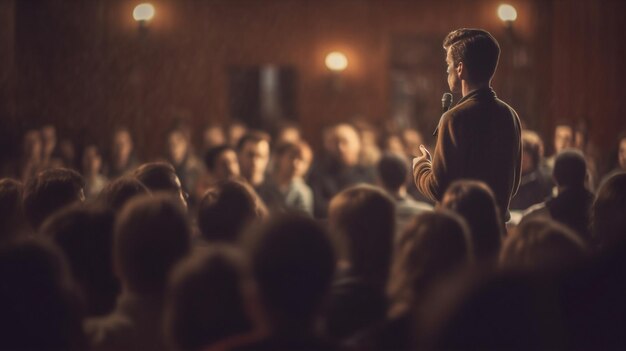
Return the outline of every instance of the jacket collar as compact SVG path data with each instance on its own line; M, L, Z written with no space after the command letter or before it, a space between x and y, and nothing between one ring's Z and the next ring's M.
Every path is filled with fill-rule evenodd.
M457 105L459 105L466 101L471 100L496 99L496 95L494 91L491 87L483 87L485 88L481 88L473 90L467 94L467 95L460 99Z

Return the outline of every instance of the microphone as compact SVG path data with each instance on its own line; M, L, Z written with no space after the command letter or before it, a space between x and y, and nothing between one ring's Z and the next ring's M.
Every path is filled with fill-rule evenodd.
M447 112L450 108L452 104L453 100L453 97L451 93L444 93L441 100L442 106L442 113L443 113ZM438 124L438 125L433 133L433 136L437 136L440 124L441 124L441 118Z
M453 100L453 97L451 93L444 93L441 100L442 104L442 113L443 113L447 112L450 108L452 104Z

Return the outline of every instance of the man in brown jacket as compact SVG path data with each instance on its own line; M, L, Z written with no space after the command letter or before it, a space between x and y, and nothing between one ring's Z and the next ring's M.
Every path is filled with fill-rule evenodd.
M497 65L500 51L499 45L489 32L478 29L458 29L448 34L443 44L446 54L448 84L452 92L461 92L463 97L456 106L443 114L439 123L437 141L433 158L422 144L420 148L422 155L413 159L413 176L418 190L427 197L435 201L440 201L448 185L459 179L472 179L484 181L493 191L504 220L509 220L508 206L511 198L517 191L521 176L521 126L516 112L504 102L498 99L491 87L491 81Z

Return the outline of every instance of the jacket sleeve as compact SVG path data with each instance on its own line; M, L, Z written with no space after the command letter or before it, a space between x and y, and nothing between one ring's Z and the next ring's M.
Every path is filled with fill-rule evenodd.
M456 132L453 126L451 115L444 115L441 121L435 150L432 156L432 161L424 159L414 165L413 172L413 176L416 187L426 197L434 201L440 201L444 192L458 170L461 160Z

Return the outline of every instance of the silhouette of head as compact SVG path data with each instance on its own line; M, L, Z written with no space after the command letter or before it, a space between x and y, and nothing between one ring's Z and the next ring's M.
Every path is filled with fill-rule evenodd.
M563 151L556 156L553 172L553 177L556 183L559 187L580 188L584 187L587 168L585 159L583 155L580 151L573 149L569 149Z

